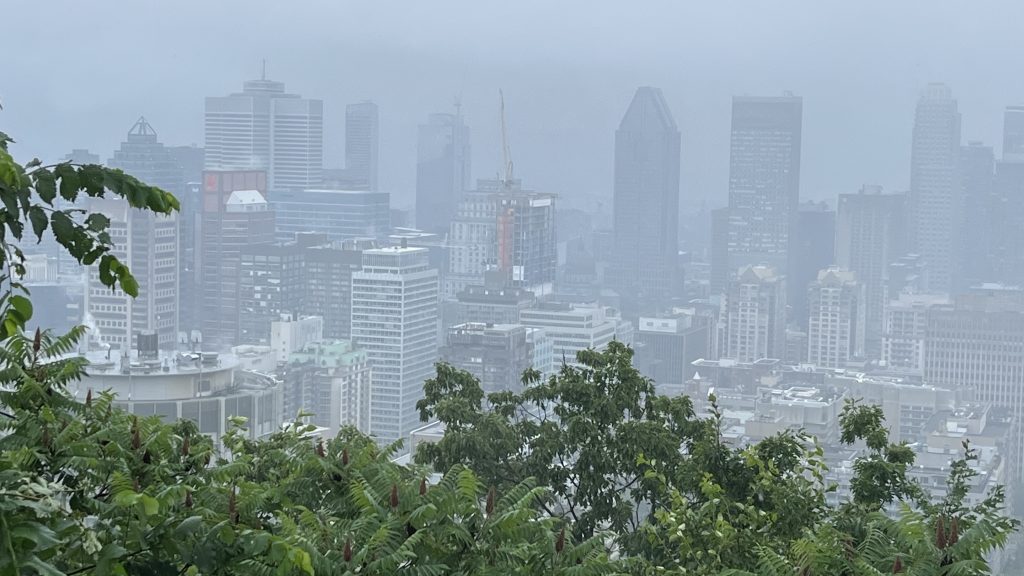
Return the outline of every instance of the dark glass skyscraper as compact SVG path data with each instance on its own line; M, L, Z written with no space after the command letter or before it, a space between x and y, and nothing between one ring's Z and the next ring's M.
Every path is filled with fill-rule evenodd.
M732 107L732 121L730 145L729 205L730 215L728 274L735 274L740 268L751 265L768 265L780 271L792 269L791 261L795 254L796 234L798 221L802 127L802 98L788 94L780 97L734 97ZM790 291L804 291L806 287L790 282Z
M680 290L677 260L680 169L680 134L660 88L642 87L637 90L615 135L614 194L614 252L609 281L622 294L624 309L634 312L656 311Z
M347 105L346 110L346 146L345 151L347 175L351 182L351 189L377 191L378 187L379 123L379 114L377 105L370 101Z
M447 233L461 196L471 184L470 165L470 133L460 114L431 114L426 124L419 125L418 135L416 198L416 226L423 230L441 233Z

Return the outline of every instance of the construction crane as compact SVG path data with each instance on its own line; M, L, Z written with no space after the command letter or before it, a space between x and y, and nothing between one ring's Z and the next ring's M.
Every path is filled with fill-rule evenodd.
M507 137L507 127L503 91L499 88L501 130L502 156L503 165L500 177L502 187L506 190L511 189L513 178L513 164Z

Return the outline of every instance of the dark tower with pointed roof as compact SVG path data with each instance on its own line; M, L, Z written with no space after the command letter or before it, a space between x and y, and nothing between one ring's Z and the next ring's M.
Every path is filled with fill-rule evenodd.
M654 312L666 305L680 285L677 261L680 169L680 134L660 88L639 87L615 134L614 199L614 228L615 244L609 282L622 296L624 310L631 312Z

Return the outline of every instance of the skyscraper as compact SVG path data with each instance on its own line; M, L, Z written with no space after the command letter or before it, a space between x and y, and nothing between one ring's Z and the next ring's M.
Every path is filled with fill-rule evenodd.
M732 272L749 265L763 265L791 273L799 211L799 200L802 124L802 98L786 94L781 97L733 97L730 148L729 196L730 224L728 269ZM806 286L794 285L790 290L804 290Z
M345 147L346 175L352 184L352 189L374 191L378 190L379 121L379 113L377 105L369 100L359 103L349 104L346 109Z
M807 333L808 347L808 362L823 368L844 368L847 362L863 356L864 347L865 297L864 286L858 282L855 275L848 270L832 267L819 272L817 279L809 287L810 316Z
M910 217L911 249L921 255L927 268L930 288L937 291L948 292L953 288L953 273L958 262L959 246L957 241L962 203L961 182L958 173L958 162L960 151L960 114L950 89L942 84L929 84L921 96L917 105L913 133L909 203Z
M725 301L725 332L722 356L741 362L752 362L765 358L781 359L785 353L786 344L785 331L786 288L784 276L778 275L773 268L761 266L748 266L740 271L730 284Z
M173 347L177 340L178 324L178 224L175 215L158 215L129 207L126 200L91 198L86 209L109 216L111 222L109 232L114 245L112 253L129 266L139 285L138 297L132 299L120 290L111 290L99 283L98 266L90 267L86 296L86 310L92 317L103 341L126 349L132 347L135 338L142 332L156 333L160 347ZM108 164L114 168L119 168L148 184L179 195L183 183L179 164L158 140L157 133L144 118L139 118Z
M209 169L247 169L254 168L267 170L269 191L287 189L309 188L321 185L323 162L323 104L321 100L305 99L297 95L286 93L284 83L263 79L244 82L242 92L222 97L207 97L205 103L205 166Z
M636 92L615 134L614 187L614 249L612 268L609 272L609 282L623 297L625 307L636 312L646 309L656 311L681 289L677 259L680 170L680 133L660 88L640 87Z
M380 443L387 444L406 437L420 425L416 402L423 397L423 382L431 377L438 350L438 289L437 270L430 267L428 249L391 247L367 250L363 254L363 268L352 273L352 341L366 351L371 365L370 430Z
M839 196L835 251L837 265L856 274L857 280L864 286L865 299L864 354L869 359L880 359L882 355L882 338L889 266L902 255L905 222L904 195L883 194L881 186L863 186L858 194L844 194Z
M1024 106L1013 106L1006 109L1004 117L1004 140L1003 155L1000 161L996 163L993 190L986 228L989 239L990 278L986 280L1014 284L1024 284L1024 233Z
M999 216L992 213L995 206L995 159L993 148L980 142L971 142L961 148L959 160L963 202L958 221L960 244L959 259L956 263L957 282L955 288L960 291L974 284L991 281L993 264L991 260L992 232L992 224Z
M1013 160L1024 161L1024 106L1007 106L1004 113L1003 139L1002 160Z
M198 325L202 333L204 342L225 349L237 344L240 294L239 281L241 254L246 247L271 243L274 239L274 216L265 198L266 177L264 171L204 171L201 209L199 219L196 263L195 292L201 296L196 303L200 313Z
M789 308L788 319L789 323L798 325L801 329L806 329L808 318L808 287L817 277L819 271L835 263L836 212L824 202L808 202L800 203L798 210L796 232L793 242L793 255L789 258L790 266L787 276L787 304Z
M478 379L485 395L504 391L521 392L523 372L532 367L532 346L527 337L527 328L518 324L499 324L463 323L451 327L447 330L446 343L440 350L440 356L443 361L472 374Z
M416 199L416 226L423 230L440 233L447 233L458 202L462 195L471 185L471 169L470 131L463 121L461 114L431 114L426 122L418 128Z

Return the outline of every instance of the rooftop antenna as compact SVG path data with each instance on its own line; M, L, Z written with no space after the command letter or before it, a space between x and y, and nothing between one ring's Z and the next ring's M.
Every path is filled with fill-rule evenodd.
M503 188L508 189L511 187L513 178L513 164L507 138L507 127L503 92L500 88L499 90L501 125L501 133L503 169L502 180Z
M453 103L456 113L456 117L461 117L461 109L462 107L461 96L458 95L454 97Z
M264 57L262 60L261 78L262 82L266 80L266 60Z

